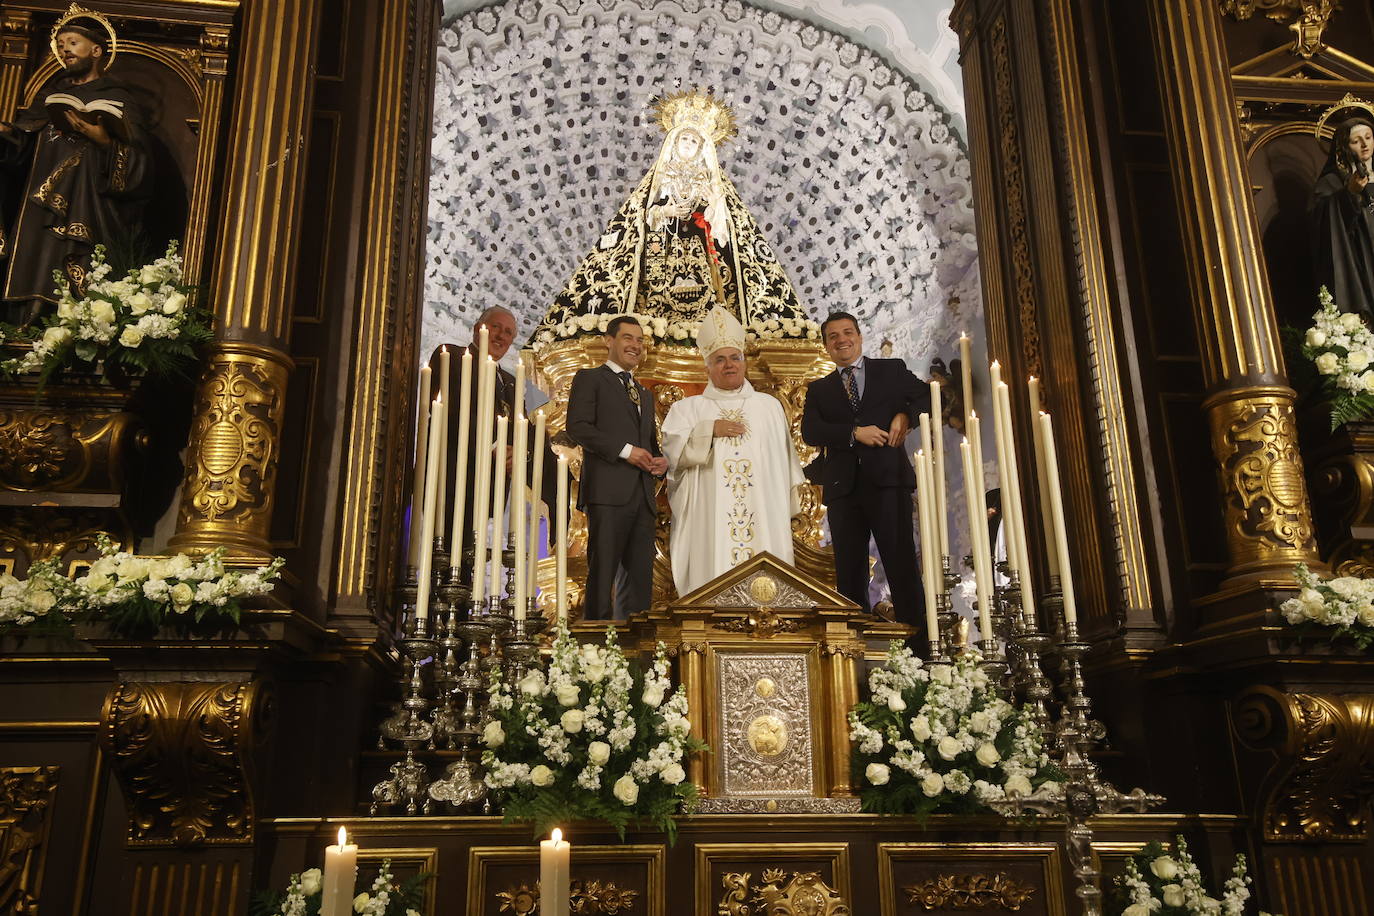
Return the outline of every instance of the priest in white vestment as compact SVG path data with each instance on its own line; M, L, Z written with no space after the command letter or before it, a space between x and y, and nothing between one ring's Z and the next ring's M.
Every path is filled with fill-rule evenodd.
M674 403L661 426L662 449L669 462L669 497L672 514L670 550L674 583L679 595L684 595L764 550L790 565L794 560L791 518L801 510L798 488L805 481L782 406L774 397L755 391L745 376L745 332L737 318L718 306L705 316L696 339L705 360L709 382L703 393Z

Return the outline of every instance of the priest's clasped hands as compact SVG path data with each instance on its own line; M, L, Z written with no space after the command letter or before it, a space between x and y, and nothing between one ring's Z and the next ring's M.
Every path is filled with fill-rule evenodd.
M901 445L910 428L910 421L905 413L896 413L888 430L884 430L878 426L869 425L855 428L854 433L855 442L868 446L876 447Z
M748 431L747 425L743 422L723 419L718 419L714 421L713 430L713 437L728 438L732 438L744 436Z
M666 475L668 468L668 458L654 456L646 449L639 447L632 447L630 453L625 460L636 467L656 477L662 477Z

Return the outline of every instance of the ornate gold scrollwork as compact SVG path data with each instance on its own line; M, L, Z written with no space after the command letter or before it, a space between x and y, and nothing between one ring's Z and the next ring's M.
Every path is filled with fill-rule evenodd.
M90 490L118 492L123 484L121 469L125 442L135 433L138 419L130 412L98 409L68 410L44 408L0 408L0 487L18 491L51 491Z
M187 473L176 535L171 543L175 549L208 548L225 544L254 556L267 553L267 537L272 507L289 362L285 356L273 350L234 342L223 342L212 356L200 384L187 454Z
M0 912L11 914L37 914L51 821L49 816L57 789L60 770L58 766L0 767Z
M190 847L205 844L252 844L255 826L252 786L255 757L270 714L270 695L260 682L120 682L109 693L102 714L102 741L120 783L129 810L129 845Z
M1325 695L1300 693L1286 694L1265 685L1248 689L1233 702L1232 724L1242 744L1257 750L1274 751L1280 757L1265 779L1262 823L1265 839L1288 841L1363 841L1369 838L1369 807L1374 794L1374 694Z
M1017 912L1036 892L1033 886L1019 883L1006 874L1000 872L993 875L981 874L942 874L905 888L909 903L916 903L928 910L939 908L962 910L999 908Z
M1222 494L1226 515L1225 523L1232 559L1232 575L1277 567L1288 571L1297 563L1317 561L1312 519L1295 428L1292 391L1279 388L1227 391L1207 402L1211 425L1213 450L1221 469Z
M817 872L801 872L789 873L782 869L765 869L762 873L763 885L754 890L750 883L750 873L727 873L722 876L722 885L726 891L717 908L718 916L830 916L850 916L850 907L837 890L826 884Z
M1288 24L1288 28L1294 33L1294 45L1290 50L1293 54L1307 58L1324 49L1323 34L1332 14L1339 5L1339 0L1220 0L1221 12L1238 20L1249 20L1257 10L1273 21Z
M17 507L0 509L0 553L13 553L27 556L30 564L72 552L93 551L97 535L104 533L117 543L127 547L132 543L132 534L127 522L120 517L118 511L95 508L80 509Z
M576 916L610 916L630 912L639 891L619 887L612 881L573 879L570 883L570 912ZM499 912L509 912L521 916L539 911L540 889L538 883L532 888L524 883L495 894L499 903Z

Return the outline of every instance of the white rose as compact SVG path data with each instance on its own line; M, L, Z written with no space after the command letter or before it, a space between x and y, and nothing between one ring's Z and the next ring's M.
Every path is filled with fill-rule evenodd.
M532 784L537 787L545 787L551 785L554 780L554 775L552 770L546 765L540 764L532 768L530 772L530 779Z
M169 595L174 605L179 608L186 608L191 604L195 596L195 590L187 583L183 582L179 582L169 590Z
M41 589L33 591L29 595L29 603L32 608L38 611L43 612L50 610L57 603L57 598L51 591Z
M1339 323L1342 329L1348 332L1353 332L1361 327L1362 321L1359 315L1355 313L1345 313L1340 316Z
M543 692L544 686L544 680L541 670L535 669L526 674L521 680L518 685L521 692L530 695L539 695Z
M71 340L73 335L69 329L57 326L53 326L45 330L42 339L44 345L50 349L64 344Z
M488 748L495 748L503 744L506 736L500 722L494 720L487 723L483 732L483 741Z
M575 705L579 701L580 688L576 685L569 683L560 683L555 690L557 699L559 704L566 707Z
M62 319L67 319L73 316L74 308L74 304L72 300L65 298L58 303L57 312L57 316Z
M952 670L950 666L946 665L935 665L930 668L930 676L932 682L947 686L952 683Z
M1181 885L1177 884L1168 884L1160 888L1163 901L1165 905L1173 907L1180 907L1184 905L1185 898L1184 891Z
M356 913L360 914L364 913L370 901L370 896L365 892L357 895L354 899L353 904L353 908Z
M662 702L664 698L664 687L661 681L655 681L646 685L642 695L642 699L645 704L652 708L657 708Z
M605 664L599 659L588 662L585 658L582 665L582 673L593 683L598 683L605 677Z
M681 765L677 763L673 763L663 769L660 773L660 777L665 784L672 785L680 784L686 777L685 771Z
M1009 778L1004 785L1004 791L1008 794L1016 792L1024 796L1032 794L1033 790L1028 778L1021 775L1017 775Z
M143 315L151 308L153 303L151 297L145 292L140 291L129 298L127 303L131 311L135 315Z
M922 742L926 741L931 737L931 733L928 721L925 716L921 716L912 720L911 729L913 736L917 741Z
M1347 366L1351 371L1360 372L1368 368L1371 362L1371 355L1368 350L1358 349L1348 353L1346 358Z
M303 894L307 896L312 896L321 892L322 886L322 873L320 868L311 868L300 874L300 888Z
M172 315L176 314L182 310L186 303L186 298L181 292L174 292L166 298L162 307L163 314Z
M135 348L139 346L145 337L144 332L135 326L129 326L124 328L119 338L119 343L123 346L130 348Z
M584 722L584 714L582 710L572 709L564 712L560 719L560 723L565 732L572 733L576 733L582 730Z
M1374 627L1374 605L1369 605L1360 609L1357 614L1358 620L1363 626Z
M868 781L875 786L879 786L887 784L890 778L890 770L888 766L880 763L871 763L866 767L865 774Z
M613 784L613 795L626 806L632 806L638 801L639 787L631 774L626 773Z
M1330 352L1326 352L1319 355L1314 362L1320 374L1327 375L1335 375L1339 370L1339 359L1335 353Z
M1175 861L1169 856L1160 856L1152 860L1149 866L1152 873L1157 877L1165 881L1171 881L1178 876L1178 867Z
M938 773L933 772L922 779L921 788L924 794L928 797L934 797L940 794L944 789L944 781L942 776Z
M887 705L891 711L896 712L904 711L908 706L900 695L894 693L889 697Z
M115 312L113 307L109 302L102 300L97 300L91 304L91 314L96 323L111 324L115 321Z
M986 767L993 767L1000 759L1000 755L992 743L988 742L978 746L975 753L976 758L979 763Z
M588 747L588 758L591 763L597 766L603 766L608 762L611 749L608 743L601 741L592 741Z
M1129 905L1122 913L1121 916L1150 916L1150 911L1148 905L1141 903Z
M1327 342L1327 337L1326 333L1318 328L1312 328L1307 331L1305 340L1307 345L1314 348L1323 346Z
M948 735L940 739L937 748L937 752L943 759L951 761L961 752L961 744L956 738Z

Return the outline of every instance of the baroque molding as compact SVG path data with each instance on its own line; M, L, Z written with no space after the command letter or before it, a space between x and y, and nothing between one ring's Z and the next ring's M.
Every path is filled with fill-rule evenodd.
M725 873L721 880L725 893L718 904L717 913L721 916L751 916L756 913L771 916L850 916L850 907L837 890L831 887L815 872L788 872L784 869L764 868L761 877L763 884L755 888L750 881L751 873Z
M1237 737L1248 748L1274 752L1278 758L1266 777L1260 817L1265 840L1295 842L1367 841L1370 834L1370 806L1374 796L1374 694L1342 694L1285 693L1265 685L1245 691L1232 704L1231 717Z
M271 714L271 695L261 682L118 682L107 697L101 719L101 740L122 789L129 814L129 845L138 846L251 845L256 834L253 794L254 762Z
M25 767L0 767L0 912L30 916L38 913L51 825L51 811L58 787L60 766L29 766Z
M969 910L1000 909L1017 912L1035 893L1036 887L1018 882L1005 873L999 872L991 875L983 873L963 874L941 874L904 888L909 903L918 904L927 910L940 909Z
M577 878L570 881L570 913L574 916L617 916L621 914L629 914L633 911L635 899L640 894L637 890L620 887L613 881ZM538 913L540 909L540 888L537 882L533 887L523 883L496 893L500 913L510 913L521 916Z
M1285 24L1294 35L1294 42L1289 50L1293 55L1308 58L1325 49L1323 34L1331 16L1341 4L1339 0L1220 0L1219 6L1222 13L1238 21L1248 20L1257 12L1263 13L1265 17L1277 23Z

